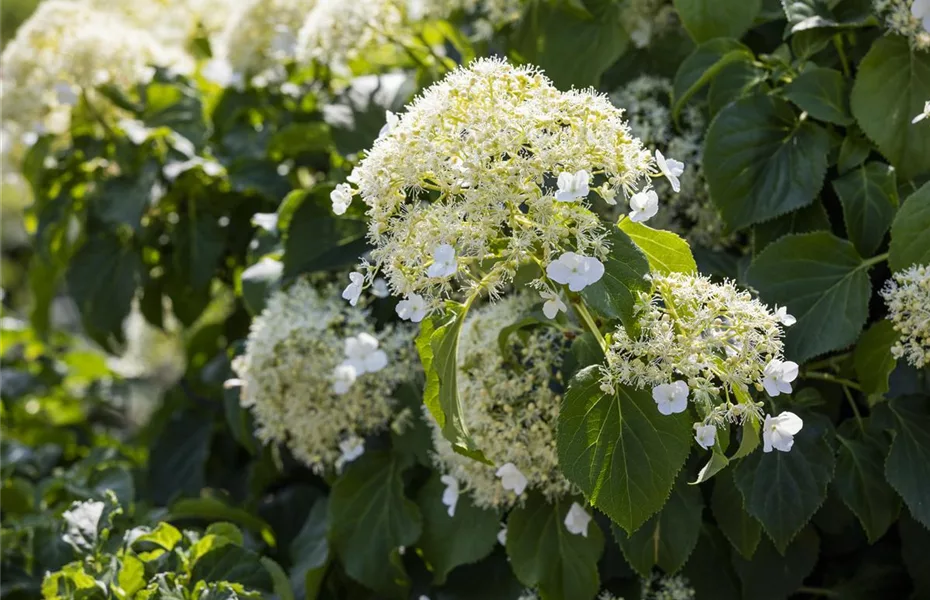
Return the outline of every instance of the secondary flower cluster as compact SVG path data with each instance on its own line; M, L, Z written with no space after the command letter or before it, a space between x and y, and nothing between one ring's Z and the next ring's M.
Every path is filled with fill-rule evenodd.
M930 0L873 0L873 5L877 14L884 19L886 26L892 31L908 38L914 48L925 51L930 49Z
M227 22L230 13L240 4L240 0L78 0L100 11L106 11L118 16L133 27L144 30L163 44L183 49L196 35L210 37L221 32Z
M241 404L251 409L257 421L257 435L264 443L285 443L297 458L319 473L358 456L363 449L362 437L384 427L392 415L391 394L397 385L411 377L413 371L411 351L412 333L409 329L388 327L376 332L366 310L351 308L339 299L337 290L328 285L321 293L306 281L298 281L287 290L278 292L269 299L266 309L252 323L245 353L234 360L233 365L241 386Z
M497 59L482 59L456 71L427 90L400 118L389 119L386 130L346 183L333 192L334 211L343 213L355 195L361 195L370 216L369 239L374 247L364 275L367 283L382 269L393 293L433 310L458 291L486 289L495 298L513 278L519 266L535 262L545 269L557 262L565 265L549 277L576 290L595 280L599 268L593 263L607 253L606 232L587 202L592 190L607 204L648 190L648 180L662 171L672 177L681 172L678 161L654 161L607 98L590 91L559 92L543 75L531 67L516 67ZM540 277L534 287L550 286Z
M881 292L889 311L888 317L901 337L890 350L895 358L905 358L910 364L919 369L930 364L930 265L914 265L906 270L894 273Z
M15 37L4 50L0 62L2 74L2 108L5 121L18 131L49 130L57 133L66 130L70 122L71 107L77 104L82 93L94 98L94 88L105 83L126 87L151 77L151 65L182 67L189 66L184 53L161 44L145 30L135 28L113 13L96 10L79 2L49 0L40 4L33 16L20 27Z
M649 148L680 159L685 165L680 181L680 194L674 194L672 184L666 180L657 180L654 184L659 196L666 200L663 209L652 223L653 227L672 231L685 237L689 242L708 248L720 248L733 240L724 236L724 223L710 197L702 166L704 134L708 126L700 108L690 104L683 110L678 129L674 126L671 111L672 82L665 78L643 75L610 94L611 102L623 109L633 134Z
M563 347L561 336L552 328L538 328L520 335L511 335L506 344L507 356L502 355L498 342L500 332L532 308L535 301L529 293L510 296L497 303L486 305L470 314L462 328L458 358L458 391L463 400L464 418L476 443L494 467L455 453L432 419L436 466L449 478L443 480L456 498L460 489L469 493L477 506L503 508L511 507L528 488L537 490L552 500L570 492L572 487L559 470L556 450L555 431L561 397L560 367ZM586 530L587 524L577 510L570 520L574 528Z
M638 48L647 48L655 38L660 37L674 29L680 27L680 23L671 0L627 0L621 14L621 20L633 43Z
M696 403L703 420L695 425L697 442L706 449L714 444L717 428L732 422L743 423L748 419L761 420L760 408L748 396L750 386L774 396L792 393L791 382L798 376L798 364L782 360L784 326L793 324L796 320L782 308L774 312L732 283L717 284L702 276L680 274L660 275L652 274L652 291L639 293L635 308L639 321L639 332L632 337L622 325L616 329L603 368L602 388L609 393L619 384L650 388L660 414L667 415L684 412L690 399Z

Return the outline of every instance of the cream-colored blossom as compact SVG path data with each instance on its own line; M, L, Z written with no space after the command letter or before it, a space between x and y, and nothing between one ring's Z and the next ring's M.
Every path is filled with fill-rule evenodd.
M636 48L646 48L657 38L680 26L679 20L671 0L625 0L620 13L621 21Z
M459 292L486 289L495 297L511 282L519 266L535 262L543 268L568 250L582 257L601 258L607 253L606 230L589 204L605 200L597 198L556 201L558 174L586 171L595 185L605 182L629 196L659 173L649 152L630 133L621 111L612 106L606 97L589 90L561 92L532 67L515 67L499 59L482 59L453 72L413 102L388 134L380 138L349 178L369 210L369 239L374 247L368 267L368 283L382 269L394 295L421 294L432 310ZM444 243L454 247L458 268L454 277L438 279L428 276L433 250ZM540 277L535 286L548 286ZM591 187L596 193L606 187Z
M672 81L664 78L645 75L624 84L610 95L611 101L624 110L632 132L649 148L684 162L684 171L680 178L681 189L679 194L673 193L671 184L665 179L655 180L654 185L661 199L661 209L650 222L650 226L675 232L685 237L689 242L708 248L719 248L732 244L736 238L724 234L725 225L710 197L703 171L703 144L707 123L699 108L690 105L684 109L680 121L680 128L676 129L671 112ZM611 210L606 213L617 216L626 212L626 207L618 206L616 210Z
M888 318L901 336L891 349L892 355L896 358L905 358L908 363L919 369L930 364L930 265L914 265L907 269L894 273L881 292L889 311Z
M621 325L614 333L603 371L605 390L619 383L640 388L665 390L677 385L689 390L691 400L698 403L706 417L706 424L722 425L727 420L742 420L748 415L758 416L758 408L749 402L748 388L763 389L767 366L783 354L783 328L775 313L745 291L741 291L732 283L717 284L702 276L682 274L659 275L652 274L652 291L639 293L635 307L640 332L632 338Z
M908 38L913 48L925 51L930 50L930 3L925 0L873 0L873 6L876 12L890 31Z
M242 384L241 403L252 410L257 422L257 435L265 443L286 444L296 457L318 473L333 467L341 456L358 447L358 440L387 426L392 415L392 393L397 385L413 376L411 347L413 334L409 328L388 326L377 332L366 310L352 307L340 299L338 287L327 286L322 293L302 279L285 291L279 291L270 298L264 311L252 323L245 353L234 360L233 367ZM377 352L383 351L390 368L372 370L352 368L356 375L352 382L343 381L336 372L338 367L348 365L347 356L358 354L347 345L347 340L359 338L378 342Z
M299 30L306 16L316 3L316 0L239 0L217 44L217 53L225 57L235 71L250 76L272 71L284 61L295 58Z
M463 401L464 419L477 446L493 465L488 465L455 453L432 418L428 418L433 427L435 448L434 461L439 469L459 481L462 493L469 494L478 506L500 508L512 506L519 498L502 483L502 476L511 477L518 473L525 477L527 489L539 491L551 500L564 496L573 488L560 472L556 453L555 430L561 395L553 389L562 385L560 371L563 343L558 331L545 327L532 330L525 336L512 335L507 342L508 357L502 356L498 344L499 332L531 309L536 300L528 291L474 310L463 325L458 356L458 392Z
M161 43L169 46L184 47L194 36L201 35L209 38L219 33L227 23L231 11L240 4L242 0L78 0L96 9L117 15L133 27L143 29Z
M161 44L145 30L135 28L113 13L98 11L82 3L59 0L49 0L40 4L34 14L21 26L0 57L0 71L2 75L2 108L4 121L14 123L23 131L44 129L49 117L64 126L48 127L58 132L66 129L71 106L82 92L105 103L94 95L94 88L107 82L124 88L151 77L151 65L181 68L189 68L189 59L184 53Z

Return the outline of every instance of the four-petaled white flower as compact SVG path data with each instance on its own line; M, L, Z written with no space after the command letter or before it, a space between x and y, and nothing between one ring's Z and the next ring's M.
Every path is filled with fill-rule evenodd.
M564 520L564 524L569 533L576 535L580 535L587 537L589 524L593 517L580 505L576 502L573 502Z
M446 485L445 489L442 496L442 502L448 509L447 513L449 517L453 517L454 515L459 495L459 483L452 475L443 475L440 479L442 483Z
M398 316L404 320L409 320L415 323L421 322L426 315L427 311L427 306L425 300L421 295L413 293L408 295L396 305L395 310Z
M571 202L586 197L589 192L589 184L588 186L589 175L586 170L581 170L575 173L563 172L558 176L558 189L555 196L556 200L562 202Z
M508 531L506 526L502 526L501 530L497 533L497 539L500 545L506 546L507 536Z
M433 262L427 270L427 276L435 278L440 278L454 275L458 269L455 248L449 244L442 244L433 249Z
M528 480L513 463L508 462L503 465L496 471L496 475L500 478L502 487L506 490L512 491L518 496L522 494L527 486Z
M542 309L545 316L550 319L555 319L559 312L567 312L567 307L556 292L546 290L539 293L545 301Z
M352 365L343 363L334 368L333 375L333 380L332 389L335 394L340 395L346 394L356 380L358 375L356 370Z
M347 184L339 183L331 193L330 197L332 204L332 210L337 215L343 215L352 202L354 195L352 188Z
M700 447L706 450L713 446L716 440L716 427L713 425L706 425L699 423L694 423L695 435L695 439Z
M567 284L572 292L577 292L601 279L604 273L604 266L597 258L583 256L572 252L565 252L556 260L550 263L546 269L547 276L558 284Z
M372 285L371 292L373 295L379 298L386 298L391 294L386 281L381 277L375 279Z
M776 306L775 315L776 319L784 326L790 326L796 323L796 318L792 315L787 312L787 307L780 307Z
M386 111L386 122L379 132L379 138L384 136L389 135L399 122L400 117L396 114L390 111Z
M657 149L655 153L657 164L662 174L667 178L673 189L676 193L680 191L680 182L679 177L684 171L684 163L670 158L666 159L662 153Z
M925 119L930 118L930 101L927 101L924 106L923 111L919 114L912 120L912 124L916 124ZM926 18L930 21L930 15ZM930 28L927 29L930 31Z
M771 397L775 397L782 393L789 394L793 391L790 383L796 379L798 375L798 364L792 361L782 361L777 359L773 359L764 367L763 376L763 386L765 390Z
M361 294L364 281L364 276L358 272L352 272L349 274L350 284L342 291L342 298L348 300L351 306L356 306L356 305Z
M803 420L795 414L790 412L782 412L778 416L773 417L766 415L763 426L763 451L767 453L771 452L773 448L783 452L787 452L791 450L794 440L794 436L803 428Z
M658 195L654 190L650 189L635 194L630 198L629 202L631 210L628 216L632 222L644 222L656 215L658 211Z
M358 458L364 453L365 447L364 439L353 436L347 439L340 441L339 446L341 453L335 462L335 467L337 472L341 472L344 466L352 462Z
M387 354L379 348L379 342L375 337L362 331L359 335L345 339L345 354L346 358L343 363L352 366L358 375L377 372L387 366L388 362Z
M652 396L657 405L659 412L664 415L669 415L683 412L687 407L687 401L689 393L689 389L687 385L684 381L676 381L671 383L657 385L653 389Z

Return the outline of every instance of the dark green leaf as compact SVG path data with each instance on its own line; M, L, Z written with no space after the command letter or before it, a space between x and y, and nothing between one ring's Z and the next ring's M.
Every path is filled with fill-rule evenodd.
M837 169L840 174L843 174L865 162L872 150L871 144L863 136L856 126L847 130L847 134L842 143L837 161Z
M849 84L842 73L833 69L816 67L805 71L787 85L784 89L786 98L813 117L820 120L841 125L848 125L852 123L852 118L849 111Z
M406 585L407 578L396 559L397 548L414 545L422 531L421 516L415 504L404 496L403 474L404 466L395 456L382 452L370 452L351 464L333 486L329 504L331 524L331 542L342 560L346 573L356 580L382 593L395 594Z
M740 600L739 584L735 573L730 563L730 548L729 544L722 534L713 526L705 525L700 533L698 543L691 555L682 573L696 593L695 598L710 598L714 600Z
M896 365L896 360L891 354L891 348L898 339L899 335L894 329L892 323L886 320L882 320L868 328L862 335L858 341L853 356L856 373L864 394L881 397L889 390L889 378Z
M191 583L202 581L209 583L216 582L228 582L241 584L245 587L257 590L271 591L274 586L271 575L261 562L259 555L234 544L225 544L211 550L198 559L191 569Z
M689 246L687 242L677 235L668 231L653 229L640 223L636 223L628 219L623 219L618 226L636 245L646 256L650 270L661 274L680 273L692 273L698 270Z
M930 597L930 551L930 531L905 513L897 525L901 539L901 552L904 563L914 583L915 591L914 598L923 598Z
M789 235L770 245L754 260L747 273L747 281L756 288L767 303L788 307L788 312L797 318L797 323L788 328L785 341L785 353L788 358L800 363L820 354L849 346L857 339L867 318L871 286L867 270L870 265L861 259L850 242L837 238L826 231L798 235Z
M801 586L805 579L813 570L818 558L820 543L817 535L812 528L805 528L781 555L769 539L763 539L751 560L747 560L733 553L733 564L742 582L743 598L751 598L755 600L784 600L790 596Z
M336 217L332 214L329 194L333 188L329 183L315 187L309 192L300 191L294 192L282 203L282 207L290 203L293 216L278 225L287 226L284 260L284 276L289 278L301 273L325 270L333 270L356 264L365 248L365 221L347 217Z
M889 252L889 266L894 271L901 271L913 265L925 265L930 264L930 181L904 201L892 225Z
M712 80L728 65L741 62L751 62L754 58L751 50L736 40L724 38L708 40L696 48L690 56L682 62L675 76L673 87L673 115L676 120L689 99Z
M290 582L286 574L280 565L269 557L261 557L259 560L271 577L273 584L272 588L278 600L295 600L295 596L292 590Z
M708 101L711 117L713 117L729 103L752 93L757 86L761 86L764 91L768 89L766 82L767 72L749 61L740 60L726 64L718 73L711 83L708 92Z
M755 552L760 540L762 531L761 524L744 510L743 498L735 484L733 472L728 470L716 478L715 484L711 501L711 507L718 526L732 545L743 557L750 559Z
M185 275L184 280L197 290L206 290L226 249L226 231L213 216L205 215L197 218L191 217L180 222L174 232L173 237L175 244L174 265L178 273Z
M610 254L604 262L605 269L604 276L597 282L588 286L582 291L582 295L589 305L606 317L612 319L620 318L626 328L632 328L635 324L633 308L637 292L648 291L650 286L645 277L649 272L649 263L643 252L624 231L613 230L609 237L611 248Z
M721 110L710 125L705 144L705 172L711 196L729 227L734 230L770 219L810 204L818 194L826 171L829 137L823 128L807 120L801 121L786 101L772 96L756 95L738 100Z
M258 315L264 308L266 299L270 293L279 287L284 267L280 261L267 257L260 260L243 271L240 276L240 282L243 301L252 315Z
M819 200L810 205L763 223L753 226L753 247L756 254L773 242L788 234L797 233L805 233L831 229L829 218L822 204Z
M413 77L403 73L392 73L378 76L370 75L354 78L342 93L323 109L323 119L331 126L333 139L340 153L344 155L355 153L368 148L377 137L386 120L385 115L386 110L399 112L414 91L415 83Z
M887 405L893 419L891 429L894 437L885 465L885 473L887 480L902 497L912 516L926 527L930 527L930 405L925 398L919 397L894 398Z
M135 229L139 229L141 219L145 211L153 200L153 192L160 169L157 163L153 161L147 161L139 173L128 174L105 180L94 193L92 200L95 212L103 222L116 225L125 224Z
M926 123L912 124L912 119L922 111L925 103L930 96L930 54L911 47L906 38L894 36L879 37L860 64L851 97L852 112L863 132L875 142L881 152L898 171L904 180L913 179L918 175L930 171L930 140Z
M328 126L321 122L303 122L301 123L291 123L283 127L274 134L269 143L268 152L276 160L283 160L300 156L305 153L327 153L330 146L331 140Z
M898 518L900 507L900 500L895 492L885 480L883 467L888 445L886 441L875 436L863 434L856 437L837 436L839 443L835 484L839 496L859 520L868 537L870 543L876 542Z
M571 600L594 597L600 587L597 564L604 547L603 535L595 520L590 521L586 536L571 534L564 525L564 520L570 509L571 499L558 500L554 506L549 504L538 494L532 494L523 506L515 508L508 518L507 551L514 572L523 584L530 587L538 588L543 598L554 600Z
M675 0L674 5L680 16L685 27L695 42L700 43L716 38L740 38L752 25L762 7L762 0Z
M203 497L199 498L185 498L174 502L171 506L166 519L171 521L189 519L200 519L214 522L218 521L235 523L261 535L264 540L270 545L274 546L274 534L268 523L244 509L233 507L216 497Z
M851 171L831 183L842 204L848 237L862 256L869 256L877 250L890 226L898 205L897 184L894 169L880 162L869 162Z
M213 427L212 421L207 419L199 419L190 414L182 414L166 424L151 450L149 460L149 480L151 488L152 500L157 504L164 505L180 495L189 495L196 496L204 486L204 473Z
M691 422L686 412L668 416L660 414L648 392L620 386L615 395L600 390L600 374L597 367L588 367L577 374L571 382L562 402L557 433L559 461L565 475L583 491L588 499L628 533L632 533L665 504L676 477L690 451Z
M329 506L327 498L321 498L315 502L302 528L290 545L290 553L293 563L291 570L291 583L298 597L313 600L318 596L325 572L330 560L329 543L327 536Z

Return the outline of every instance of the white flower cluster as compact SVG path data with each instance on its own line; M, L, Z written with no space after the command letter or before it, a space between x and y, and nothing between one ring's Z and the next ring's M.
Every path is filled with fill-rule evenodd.
M490 38L494 31L518 19L521 15L523 0L417 0L411 4L418 6L415 11L431 18L440 19L447 19L458 13L462 13L475 19L474 26L476 37L483 38Z
M202 35L208 38L220 33L228 20L230 12L239 4L240 0L77 0L100 11L105 11L119 16L127 23L136 28L145 30L162 44L183 48L196 35Z
M905 358L910 364L919 369L930 364L930 265L914 265L906 270L894 273L881 292L889 311L888 317L900 337L890 351L895 358Z
M714 444L716 429L730 422L744 423L747 419L761 420L760 408L748 396L750 386L774 396L792 393L791 382L798 376L798 364L782 360L783 328L796 320L782 308L772 312L763 304L729 282L717 284L702 276L680 274L654 275L651 292L639 293L635 308L639 321L640 332L632 338L621 325L614 333L603 372L602 388L611 393L617 384L650 388L660 414L669 415L687 410L689 398L697 403L704 420L695 424L696 440L705 449Z
M561 396L557 390L562 384L559 372L563 348L560 335L552 328L533 329L526 335L512 335L507 344L508 356L502 356L498 342L499 332L533 307L534 300L530 294L511 295L500 302L484 306L470 314L462 328L458 358L458 391L463 401L464 419L477 446L494 466L487 465L456 453L432 419L436 466L451 480L444 480L448 488L455 481L455 497L460 490L469 493L479 507L507 508L515 504L526 489L536 489L551 500L572 492L572 486L560 472L556 451L555 430ZM587 521L577 508L565 517L569 531L587 534Z
M886 26L893 32L908 38L915 49L926 51L930 49L930 0L873 0L874 9L879 16L884 19Z
M679 27L679 20L671 0L625 0L623 9L621 13L621 20L634 45L638 48L647 48L655 38L660 37L673 29Z
M295 58L299 29L309 11L316 4L316 0L244 0L238 3L218 40L217 52L229 65L236 74L247 76L252 76L275 70L283 61Z
M161 44L145 30L135 28L113 13L98 11L82 3L59 0L48 0L40 4L36 11L18 30L14 39L6 46L0 59L2 75L2 108L5 122L14 124L20 131L45 130L62 133L69 126L71 109L84 92L92 97L94 88L106 82L125 88L151 76L151 65L182 68L189 67L188 57L181 51Z
M318 472L339 466L362 453L362 437L385 427L392 414L392 393L397 385L413 376L411 348L413 334L409 329L388 327L376 332L366 311L349 307L339 299L337 290L331 287L320 293L307 281L298 281L287 290L276 293L269 300L266 308L252 323L245 353L234 360L233 365L241 386L241 403L252 410L257 422L257 434L265 443L285 443L297 458Z
M679 194L672 194L672 184L664 179L655 182L656 192L667 201L653 223L653 227L672 231L685 237L689 242L708 248L720 248L731 243L734 238L724 236L724 222L710 197L702 166L704 136L707 124L700 108L689 104L681 115L679 130L675 129L671 112L672 81L665 78L643 75L625 84L610 95L611 101L623 110L633 134L649 148L681 159L685 166Z
M606 231L587 200L591 191L610 205L618 194L626 197L647 191L650 178L661 172L649 153L630 133L621 111L593 91L560 92L541 73L530 67L516 67L497 59L482 59L457 70L429 89L384 133L350 176L349 183L333 192L334 209L343 212L354 195L361 195L370 218L369 239L374 247L364 280L369 283L382 269L394 294L423 303L429 312L464 288L473 294L486 289L496 298L513 278L518 266L535 263L548 270L551 279L577 290L596 280L603 268L597 260L607 254ZM678 162L669 160L665 165L671 176L678 171ZM532 284L538 288L551 288L541 276Z

